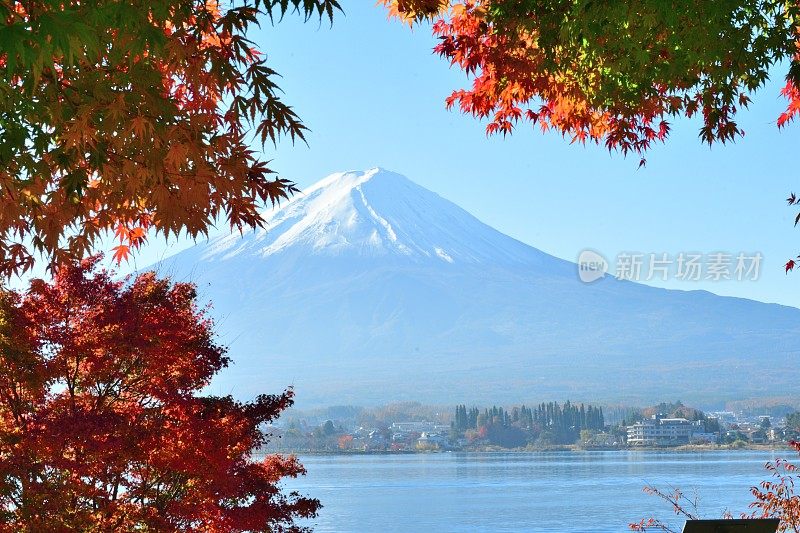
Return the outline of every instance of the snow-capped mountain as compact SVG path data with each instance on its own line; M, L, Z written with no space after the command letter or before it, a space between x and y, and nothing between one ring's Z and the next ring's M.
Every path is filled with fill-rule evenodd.
M245 397L294 385L301 405L363 403L411 399L432 402L511 401L573 398L585 400L664 399L706 400L781 395L791 390L800 375L800 309L718 296L702 291L669 291L606 278L590 285L579 282L575 264L551 256L494 230L450 202L395 173L376 169L330 175L268 215L267 229L214 238L163 261L157 268L177 279L197 282L202 297L212 300L222 343L229 344L234 363L211 388Z
M398 174L377 168L363 172L348 172L334 174L318 182L280 209L273 211L266 216L268 229L249 234L243 240L238 233L214 240L206 249L203 258L210 261L230 259L240 254L267 256L288 252L301 251L304 255L345 256L352 254L386 260L390 258L410 263L514 264L547 257L541 252L494 230L476 219L460 208Z

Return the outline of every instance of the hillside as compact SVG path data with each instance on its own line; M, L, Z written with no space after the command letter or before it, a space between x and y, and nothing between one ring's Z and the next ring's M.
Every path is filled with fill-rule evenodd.
M489 401L558 398L652 401L679 397L690 402L787 395L800 378L800 309L715 295L702 291L670 291L607 278L588 285L578 281L576 266L502 234L450 202L395 173L376 169L332 174L268 215L268 229L214 238L161 262L157 269L178 279L196 281L202 297L212 301L223 342L229 345L235 362L213 386L214 392L248 396L294 384L300 406L416 400L434 403L467 399Z

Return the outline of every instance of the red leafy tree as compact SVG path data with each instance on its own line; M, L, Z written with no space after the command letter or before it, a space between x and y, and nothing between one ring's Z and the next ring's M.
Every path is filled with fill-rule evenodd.
M797 265L797 261L800 261L800 255L798 255L796 259L792 259L788 260L785 264L785 271L788 275L788 272L793 270ZM800 205L800 200L795 193L791 193L787 200L789 206L796 206ZM794 223L795 227L800 223L800 212L798 212L795 217ZM800 104L798 104L798 109L800 109Z
M149 273L119 282L97 268L98 257L59 268L52 282L34 281L26 293L6 291L0 295L0 531L193 531L216 532L259 531L301 531L294 519L315 516L319 502L278 490L281 478L305 473L294 457L275 456L257 459L255 453L268 439L261 427L292 403L292 391L243 403L228 397L199 396L199 392L229 360L224 349L215 343L211 319L197 306L195 288L191 284L169 282Z
M651 485L647 485L643 489L645 493L660 498L670 505L675 514L689 520L695 520L699 518L697 495L688 495L678 488L672 488L669 492L661 490ZM651 517L629 524L629 530L641 532L656 530L671 533L679 533L667 523L659 519ZM731 518L730 513L726 513L725 518Z
M445 103L486 122L486 134L511 134L523 122L559 133L572 142L603 144L608 150L636 154L644 165L646 153L654 144L667 141L673 119L699 117L702 122L699 138L707 144L732 142L746 134L736 121L737 113L751 103L751 96L764 87L778 64L789 64L781 94L787 100L787 107L775 120L779 129L800 117L800 3L796 1L742 0L723 2L693 0L676 3L659 0L623 0L609 2L528 0L380 0L391 15L411 24L428 20L439 41L433 51L472 78L471 86L453 91ZM800 260L800 256L784 263L787 274ZM789 199L790 206L800 204L794 194Z
M756 500L749 506L757 510L752 515L770 518L780 518L781 522L779 531L800 532L800 495L796 494L794 489L798 470L798 466L784 459L778 459L773 462L769 462L764 466L771 475L771 479L761 482L759 487L753 487L751 490ZM790 445L800 453L800 443L791 441Z
M775 459L764 466L770 475L770 479L763 481L756 487L752 487L751 491L756 500L749 507L754 510L750 514L742 513L742 518L780 518L779 533L789 532L800 533L800 496L795 492L796 476L800 470L798 466L784 459ZM651 486L646 486L643 491L661 498L668 503L676 514L689 520L698 519L696 499L688 498L680 489L675 489L671 492L665 492ZM628 525L632 531L662 531L678 533L666 523L656 518L647 518ZM789 442L791 447L800 453L800 442ZM732 513L726 512L723 518L732 518Z
M0 0L0 251L0 275L8 276L29 270L41 256L54 266L89 255L106 233L114 232L119 240L113 255L123 261L151 235L198 237L206 234L215 223L223 221L238 229L263 226L259 210L297 192L292 182L278 177L256 146L284 138L303 140L306 128L293 109L282 100L276 74L266 56L248 36L251 27L296 12L306 20L332 18L341 9L337 0L63 0Z
M605 144L606 148L643 157L653 144L667 139L673 117L701 117L700 139L708 144L733 141L745 133L736 121L737 112L749 105L751 95L764 87L775 64L790 63L782 93L789 103L776 121L781 128L800 115L800 48L797 43L800 6L796 1L738 0L728 2L684 1L678 10L673 3L656 0L602 2L534 0L380 0L393 15L410 24L428 19L439 42L434 51L473 78L471 86L452 92L446 104L486 121L487 134L509 134L521 123L528 122L562 134L573 142Z

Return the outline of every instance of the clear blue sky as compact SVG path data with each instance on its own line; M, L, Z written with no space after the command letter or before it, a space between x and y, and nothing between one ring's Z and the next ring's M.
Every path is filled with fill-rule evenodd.
M337 16L332 27L289 16L274 28L268 24L251 36L268 55L268 64L282 74L286 101L294 106L309 128L309 147L287 143L265 150L275 169L304 187L335 171L381 166L399 172L456 203L499 230L555 256L574 261L583 248L593 248L612 258L621 252L761 252L764 257L761 279L755 282L667 282L660 285L684 289L706 289L717 293L800 306L800 274L785 276L781 264L800 251L800 229L792 229L794 214L783 202L789 191L800 192L800 177L796 174L800 123L779 133L774 122L786 104L778 94L784 72L776 69L773 82L758 94L750 110L739 115L747 136L733 145L706 147L696 138L700 125L695 121L678 121L667 144L650 152L646 168L637 169L638 159L609 153L601 147L572 145L557 135L544 135L525 125L509 138L485 137L483 124L456 111L445 111L444 98L467 82L464 75L430 52L435 40L427 28L410 29L387 19L385 11L369 2L349 2L344 15ZM135 262L139 267L178 250L189 244L153 241Z

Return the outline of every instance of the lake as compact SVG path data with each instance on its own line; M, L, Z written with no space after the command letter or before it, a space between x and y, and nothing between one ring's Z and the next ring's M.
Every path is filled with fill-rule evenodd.
M777 457L794 458L793 452L789 449L776 451L720 451L698 452L640 451L509 453L442 453L399 455L357 455L301 456L309 475L284 483L285 487L320 499L324 506L319 517L310 523L317 532L405 532L428 531L620 532L627 531L627 524L645 517L655 516L673 524L681 524L667 503L641 490L648 483L663 489L678 487L688 494L697 494L699 514L704 518L720 518L725 509L737 514L747 511L752 498L749 488L765 478L764 463Z

